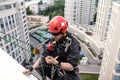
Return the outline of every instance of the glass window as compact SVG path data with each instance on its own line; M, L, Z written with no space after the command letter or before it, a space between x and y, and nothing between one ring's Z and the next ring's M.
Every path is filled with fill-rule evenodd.
M18 14L16 12L15 16L16 24L19 25L19 23Z
M120 80L120 76L113 76L113 79L111 80Z
M6 45L8 43L7 39L8 40L6 36L4 36L4 40Z
M11 42L10 47L12 52L13 51L13 47Z
M19 61L19 59L17 58L18 63Z
M10 29L11 31L12 29L12 25L10 16L8 16L9 23Z
M10 5L5 5L5 9L9 9L13 7L9 4Z
M6 46L7 53L10 53L10 49L9 46Z
M16 3L13 3L13 7L16 7Z
M13 45L15 49L16 47L15 41L14 40Z
M8 40L11 41L11 37L9 33L8 36Z
M6 31L9 31L9 27L7 17L5 17L4 20L6 28Z
M9 3L8 5L4 5L0 6L0 11L8 9L11 9L12 7Z
M4 44L0 43L0 47L4 46L2 45Z
M21 5L23 5L23 2L21 2Z
M115 69L116 72L119 73L120 73L120 64L116 64Z
M5 28L4 27L3 20L4 19L0 18L0 26L3 33L5 33Z
M120 50L119 48L118 56L118 60L120 60Z
M15 55L13 51L12 56L14 59L15 57Z
M17 37L17 31L15 29L15 37Z
M5 10L5 7L4 6L0 6L0 11Z

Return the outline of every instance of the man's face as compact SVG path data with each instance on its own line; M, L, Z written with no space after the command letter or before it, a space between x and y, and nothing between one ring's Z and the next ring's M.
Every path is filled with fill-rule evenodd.
M58 34L60 35L52 35L52 36L56 42L57 41L58 41L63 38L64 35L62 34Z

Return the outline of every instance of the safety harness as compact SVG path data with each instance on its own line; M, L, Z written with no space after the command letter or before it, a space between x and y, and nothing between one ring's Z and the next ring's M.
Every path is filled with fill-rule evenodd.
M60 57L61 50L60 50L58 46L60 46L64 47L64 51L66 54L72 42L72 39L69 37L65 35L64 38L66 39L64 40L63 41L60 45L57 45L57 42L53 40L48 40L43 44L42 44L45 49L45 46L49 47L47 48L49 49L47 49L50 55L52 56L52 54L55 59L56 59ZM66 75L66 72L61 68L60 63L60 61L58 64L54 65L52 63L51 68L51 80L53 80L55 72L59 73L58 74L59 78L64 77L62 76ZM42 59L39 66L40 66L42 70L41 69L42 73L42 78L44 80L46 80L46 78L44 70L44 65L45 59L41 54L41 59ZM32 70L29 71L31 71L34 69L28 68ZM41 72L38 71L40 70L37 70L40 74ZM57 51L54 51L54 47L55 49ZM46 45L47 44L49 45ZM52 52L54 53L51 53Z

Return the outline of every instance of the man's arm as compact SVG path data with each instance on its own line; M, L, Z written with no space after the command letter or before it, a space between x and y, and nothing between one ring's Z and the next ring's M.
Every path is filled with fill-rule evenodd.
M60 67L61 65L61 68L65 70L70 71L74 70L74 68L70 63L66 62L61 62Z
M35 69L36 68L37 68L41 60L41 57L39 57L37 61L36 61L32 67Z
M58 63L60 67L61 65L61 68L65 70L72 71L74 69L72 65L68 62L60 62L56 60L56 59L51 56L47 56L45 59L47 64L52 64L57 65Z
M38 59L34 64L31 68L30 66L30 69L25 69L23 72L23 74L29 75L33 69L37 68L41 60L41 57L39 58Z

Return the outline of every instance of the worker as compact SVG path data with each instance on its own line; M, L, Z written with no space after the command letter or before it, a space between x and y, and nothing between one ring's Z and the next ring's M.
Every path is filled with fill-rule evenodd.
M52 36L52 37L46 45L46 48L45 46L44 51L41 56L35 63L33 66L28 69L22 72L25 74L30 74L32 70L37 68L41 63L42 65L42 66L38 68L40 75L43 76L43 80L45 80L45 78L46 76L52 80L80 80L79 76L76 74L76 70L78 70L77 66L78 64L79 57L79 53L81 49L79 42L73 35L68 32L67 33L68 26L69 28L68 22L64 17L60 16L57 16L53 17L49 23L48 28L48 30Z

